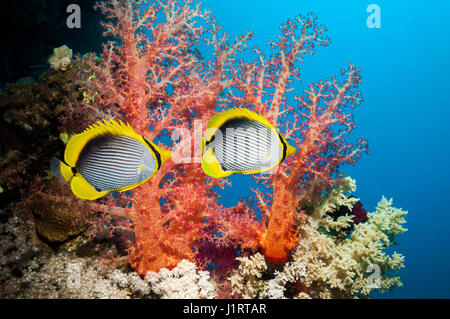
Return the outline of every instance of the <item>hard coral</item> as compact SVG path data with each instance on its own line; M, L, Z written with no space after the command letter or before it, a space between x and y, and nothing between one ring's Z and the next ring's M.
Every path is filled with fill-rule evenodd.
M236 61L236 56L246 45L250 32L230 43L208 11L204 11L190 1L171 0L142 6L142 1L105 1L96 5L106 16L105 34L115 40L106 43L99 59L90 54L85 58L83 70L75 81L79 84L84 97L79 106L94 110L99 114L128 122L139 133L167 148L174 142L162 143L169 136L181 136L180 132L194 131L195 139L200 140L199 126L204 125L217 110L233 106L247 107L267 117L299 151L270 174L254 176L262 186L254 189L255 199L262 214L261 220L254 218L254 212L242 202L234 208L223 208L218 204L214 186L225 187L227 182L209 179L194 162L200 158L198 145L188 145L189 160L181 163L174 159L166 163L152 179L125 196L110 197L105 204L113 208L128 207L136 242L129 252L128 261L139 274L177 267L182 260L197 261L203 244L208 243L215 247L241 249L261 260L261 264L275 266L282 270L269 281L273 291L263 290L258 275L251 280L250 289L236 288L237 292L252 298L263 291L265 296L285 296L287 290L299 297L327 297L369 293L359 287L362 260L351 260L349 252L355 254L353 242L361 228L374 226L372 221L356 224L350 239L344 230L351 225L353 216L341 216L335 219L328 215L343 205L352 210L357 200L346 195L353 187L354 181L341 177L339 170L342 165L355 163L367 149L367 143L362 140L350 144L345 138L355 127L351 110L362 102L359 90L360 78L359 69L352 65L341 72L341 78L334 77L311 84L301 95L293 96L293 81L300 80L299 66L305 55L314 53L317 47L328 45L325 27L318 25L314 15L300 16L283 24L277 42L269 42L275 52L268 58L256 47L257 62ZM204 59L197 53L200 39L213 49L212 59ZM381 254L379 248L369 251L374 256ZM398 255L391 266L400 267ZM234 277L235 288L241 282ZM347 260L347 265L341 265L340 260ZM373 238L375 248L379 239ZM254 255L261 248L261 254Z
M46 241L51 244L62 243L75 236L85 231L90 226L89 218L92 212L88 204L74 198L72 200L60 201L56 201L57 197L52 198L52 194L56 194L62 198L72 198L69 188L60 186L55 177L50 180L36 180L30 188L30 193L28 197L21 202L21 206L30 212L33 217L37 233ZM41 186L39 190L33 188Z

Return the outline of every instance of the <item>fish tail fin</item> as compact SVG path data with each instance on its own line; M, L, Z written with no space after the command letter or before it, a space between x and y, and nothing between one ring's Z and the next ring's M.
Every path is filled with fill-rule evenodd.
M172 152L164 149L160 148L161 161L163 165L167 160L169 160L171 158L172 154Z
M287 153L286 151L287 156L285 157L288 157L292 155L296 154L297 150L297 149L289 144L287 144Z
M53 175L57 177L58 181L62 184L64 184L68 182L73 175L72 168L55 157L52 157L50 161L50 170Z

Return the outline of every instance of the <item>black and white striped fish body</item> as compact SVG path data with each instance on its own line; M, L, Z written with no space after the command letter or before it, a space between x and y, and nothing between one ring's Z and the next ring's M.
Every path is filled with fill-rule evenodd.
M76 165L76 169L86 180L90 184L94 187L97 192L109 191L123 189L142 182L150 178L157 168L157 163L155 159L152 155L150 149L134 138L122 135L103 135L90 140L82 152Z
M129 125L112 121L97 122L83 132L72 137L66 147L64 161L52 160L51 166L56 175L66 182L71 181L72 192L77 196L83 199L93 200L104 196L112 191L123 191L132 189L142 184L155 175L161 167L171 156L171 152L163 149L134 131Z
M263 124L257 121L244 119L237 119L226 122L214 135L214 140L205 146L212 149L219 164L224 172L250 173L254 173L270 169L278 164L282 156L282 148L280 144L278 134Z
M202 140L202 148L204 152L202 158L202 169L208 175L217 178L225 177L235 173L246 174L252 174L271 170L281 163L286 157L295 154L296 149L288 144L287 142L274 126L266 119L260 115L247 109L239 108L234 108L215 115L211 119L208 123L205 139Z

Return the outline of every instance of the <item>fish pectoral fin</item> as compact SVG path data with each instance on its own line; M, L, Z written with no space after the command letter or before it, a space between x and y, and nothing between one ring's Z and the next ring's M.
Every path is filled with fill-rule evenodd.
M226 177L232 174L234 172L224 172L220 166L214 153L212 149L207 149L203 155L201 165L204 172L208 175L215 178L221 178Z
M50 170L52 174L56 177L60 183L60 184L64 184L68 182L72 177L73 175L72 168L61 161L55 157L52 157L50 161Z
M72 178L71 185L72 192L78 197L82 199L89 200L94 200L102 197L109 193L109 191L99 192L97 192L93 186L87 182L85 178L78 173Z

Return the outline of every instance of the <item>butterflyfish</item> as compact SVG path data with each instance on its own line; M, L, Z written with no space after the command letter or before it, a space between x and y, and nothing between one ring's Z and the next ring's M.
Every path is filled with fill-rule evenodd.
M81 199L94 200L102 197L113 191L125 191L130 190L144 183L154 176L165 162L171 157L171 152L163 149L143 136L136 133L130 125L120 122L103 120L89 127L81 133L72 137L67 144L64 155L64 162L52 157L51 164L51 170L63 182L70 182L72 192Z
M271 170L277 166L288 157L296 153L297 149L290 145L274 126L265 118L261 115L253 111L242 108L233 108L217 114L209 120L202 143L202 160L201 165L204 172L208 175L215 178L222 178L236 173L245 174L252 174Z

